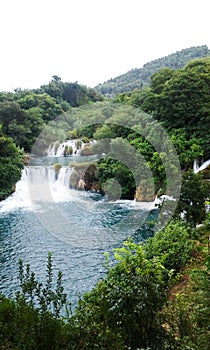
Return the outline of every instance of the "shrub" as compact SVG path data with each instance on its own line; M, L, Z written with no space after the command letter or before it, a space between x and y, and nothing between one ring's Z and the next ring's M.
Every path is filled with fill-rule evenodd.
M163 268L157 260L150 261L144 258L142 250L140 246L129 241L124 244L123 248L115 249L115 258L117 263L113 269L108 268L108 272L106 278L98 283L92 291L85 294L78 304L76 311L72 319L73 325L73 332L78 339L86 349L135 349L138 347L147 347L149 344L153 349L157 349L158 335L160 328L157 319L158 312L161 308L165 299L165 292L164 283L162 278Z
M155 234L153 238L148 239L144 246L145 253L147 258L150 259L157 257L162 260L164 266L169 270L174 269L177 273L183 265L184 266L187 260L192 252L193 248L193 242L190 236L187 226L179 221L173 221L167 226L163 229Z

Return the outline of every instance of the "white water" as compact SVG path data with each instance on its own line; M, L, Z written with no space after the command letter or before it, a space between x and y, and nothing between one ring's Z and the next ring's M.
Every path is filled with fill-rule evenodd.
M120 201L110 202L102 198L97 194L92 194L85 191L71 190L68 185L72 169L63 165L56 181L53 166L30 166L23 169L22 178L17 184L16 192L6 200L0 203L0 278L1 282L0 291L10 296L18 288L17 274L18 260L23 258L24 264L29 263L32 269L41 279L45 278L47 254L51 250L56 268L63 272L65 290L71 299L76 300L79 293L89 290L101 276L104 272L103 264L104 260L103 255L104 251L111 252L114 247L120 246L125 239L136 234L136 230L140 227L149 214L150 204L138 203L134 201Z
M88 196L87 192L81 193L81 191L74 190L69 188L69 181L73 168L66 166L61 167L57 178L57 180L52 166L30 166L23 168L21 180L16 185L16 191L5 200L0 202L0 211L10 211L14 209L21 208L28 210L33 210L32 200L33 202L33 193L35 192L40 195L39 199L45 199L46 192L50 191L51 200L56 203L71 201L83 202L88 201ZM110 204L117 204L135 209L152 210L159 202L157 199L153 202L138 202L135 200L123 200L109 201ZM92 202L92 207L89 201L88 205L92 209L96 206L97 202Z
M64 141L60 143L59 141L54 142L48 149L47 154L48 157L63 157L64 155L65 146L66 147L70 147L72 148L72 152L71 156L76 156L80 155L81 151L87 144L88 143L84 143L82 140L78 139L74 139L76 140L70 140ZM95 141L94 140L90 140L89 142L91 145L95 143ZM79 146L78 144L79 142Z
M20 208L27 210L33 210L32 200L33 186L38 194L42 193L44 195L46 188L49 187L52 197L55 202L62 202L66 200L69 200L69 196L67 194L67 186L69 178L71 172L71 168L67 167L61 167L57 181L56 181L55 177L55 173L52 167L42 166L35 166L33 167L25 167L22 172L22 176L20 180L16 185L16 191L10 196L5 200L0 202L0 212L11 211Z
M16 184L16 191L10 196L5 200L0 202L0 213L3 212L9 212L13 210L15 210L19 208L22 208L26 210L32 210L32 205L30 197L30 195L28 187L28 168L24 168L22 172L22 176L20 181Z
M126 239L128 228L133 234L139 226L139 216L143 220L142 213L144 212L144 218L146 218L149 211L155 207L156 202L146 203L139 203L134 200L130 201L121 200L115 201L108 201L100 196L100 200L93 199L95 195L85 191L79 191L69 188L69 180L73 169L66 166L61 167L57 179L52 166L41 166L28 166L23 171L21 180L17 183L16 192L6 200L0 203L0 213L10 212L19 209L23 209L29 211L33 211L45 229L53 235L65 242L76 246L80 245L96 247L101 245L106 249L106 242L114 244L119 238ZM124 215L124 211L130 212L128 214ZM116 215L115 208L118 207ZM132 228L125 227L132 225Z
M194 161L193 168L195 174L208 168L209 165L210 167L210 159L206 161L199 167L196 160Z
M68 140L60 143L59 141L54 142L53 145L50 146L47 153L48 156L54 156L59 157L64 156L64 151L66 146L71 147L72 147L72 155L79 155L80 153L80 151L84 144L81 140ZM78 142L81 142L81 146L79 149L78 146Z

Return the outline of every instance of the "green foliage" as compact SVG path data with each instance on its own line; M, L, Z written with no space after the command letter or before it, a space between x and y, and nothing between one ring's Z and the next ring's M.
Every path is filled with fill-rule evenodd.
M151 80L150 87L153 93L156 94L160 94L162 91L165 85L173 76L175 71L171 69L167 68L162 68L156 73L151 76Z
M107 269L107 273L104 279L99 281L91 291L84 294L79 301L73 314L67 312L66 319L61 318L61 310L66 304L66 296L63 291L61 271L58 274L56 286L53 281L52 258L51 254L48 255L45 284L38 282L29 265L24 268L21 260L19 264L19 277L21 290L16 294L15 301L0 295L0 341L3 349L30 350L41 349L45 350L70 349L76 350L97 349L127 350L132 349L194 350L207 349L209 338L208 330L209 308L209 270L205 268L194 268L190 276L191 281L185 294L176 293L172 305L167 299L168 288L171 283L171 275L177 274L189 258L192 250L191 236L193 236L193 232L180 222L172 222L163 230L157 233L142 247L128 239L121 248L114 249L114 255L115 265L109 263L109 254L105 253L105 265Z
M41 313L49 312L51 314L55 317L59 317L61 311L66 302L66 294L62 292L64 291L62 284L62 272L60 271L58 272L55 290L53 290L52 267L52 254L49 252L48 257L46 272L46 280L44 285L36 280L34 272L30 272L30 265L26 265L25 272L24 270L23 263L20 259L19 264L19 279L21 291L16 294L16 300L18 301L22 300L33 308L37 307L37 310Z
M30 152L41 131L48 122L51 121L51 127L50 134L38 141L43 143L38 148L44 151L47 146L46 139L51 138L55 141L57 140L52 138L55 133L58 139L64 140L69 135L63 131L71 130L71 125L61 116L66 112L71 110L71 107L77 107L83 104L90 103L97 101L102 101L103 97L92 89L80 85L76 83L63 83L59 77L54 76L52 81L47 85L41 86L41 88L36 90L17 90L13 93L0 93L0 122L2 125L2 131L5 135L13 138L16 144L25 150L26 152ZM56 120L59 116L59 128L56 121ZM70 134L71 137L76 135Z
M189 139L185 130L185 129L173 129L171 132L171 140L173 143L175 147L179 157L180 164L182 168L182 169L186 170L190 168L192 169L193 163L195 159L197 159L203 155L202 142L202 138L198 139L197 137L193 136L192 135Z
M202 140L202 147L204 151L204 154L207 158L210 153L208 138L208 131L210 127L209 115L210 111L209 93L210 79L210 58L206 58L204 59L196 60L189 63L184 69L176 71L171 78L165 82L160 93L155 95L155 103L148 108L154 113L156 118L164 123L164 124L169 130L173 129L184 128L188 140L194 136ZM141 107L144 109L145 101Z
M3 349L10 349L23 350L21 349L34 350L38 349L47 350L51 350L64 349L66 338L64 338L65 332L65 325L59 317L62 309L66 302L66 296L63 292L62 281L62 273L58 272L57 282L54 291L53 288L52 263L51 254L49 254L46 272L46 281L44 285L36 280L35 275L30 269L28 264L24 270L22 261L19 262L19 278L21 290L16 295L15 301L8 299L2 295L0 297L0 342Z
M67 139L71 139L69 140L73 139L77 139L78 138L76 129L72 130L67 132Z
M107 181L110 186L110 179L112 179L112 181L116 181L120 184L121 188L121 198L129 198L133 200L136 187L135 180L133 175L130 169L125 165L121 162L107 157L96 163L96 176L99 180L99 184L103 193L105 192L106 185Z
M109 125L105 124L104 125L97 128L93 136L94 139L96 140L103 139L107 138L110 139L115 137L115 133L114 133Z
M56 99L60 102L62 100L67 102L70 106L75 107L91 102L102 101L103 99L102 95L101 95L93 89L87 88L86 86L80 85L76 82L72 83L68 82L62 82L60 77L56 76L53 76L51 81L50 81L48 85L45 85L41 86L40 91L46 92L47 94Z
M182 168L186 169L192 165L193 157L198 158L204 155L204 159L208 159L210 155L209 137L208 132L210 125L209 115L210 111L209 93L210 79L210 57L190 61L185 67L181 69L171 70L167 68L163 68L156 72L151 78L150 88L134 91L126 95L122 94L114 100L116 101L136 107L140 107L145 112L150 114L162 124L169 132L179 155Z
M145 254L148 259L156 258L160 259L167 270L174 270L177 272L186 264L187 260L192 252L193 248L193 242L188 229L184 224L178 221L174 222L172 221L163 229L155 234L153 238L149 238L146 242L144 246Z
M210 307L209 298L209 293L210 273L203 266L199 266L192 269L188 277L190 281L183 291L178 291L174 296L172 301L168 303L162 315L162 322L167 325L168 331L175 340L175 345L171 349L181 349L179 350L187 349L196 350L205 349L209 349L209 343L210 339L209 330Z
M82 142L85 143L90 143L90 139L88 137L84 136L82 138Z
M92 291L84 295L79 304L72 319L77 326L75 331L79 341L83 344L84 348L124 349L142 347L149 345L156 346L159 328L157 320L157 315L165 299L165 291L162 278L163 268L161 264L157 261L149 261L144 258L141 247L128 241L124 244L123 248L115 249L115 257L117 264L113 269L109 269L106 278L98 283Z
M2 132L6 135L13 138L17 146L24 147L25 151L29 151L35 139L39 134L44 124L43 120L39 111L34 107L25 111L20 106L17 102L10 102L6 101L0 103L0 121L2 124Z
M178 51L172 54L162 58L157 59L153 61L147 63L141 68L137 69L133 69L126 73L97 86L95 89L101 93L108 97L127 92L131 92L135 90L140 90L144 87L149 85L151 76L156 73L159 69L164 68L165 76L167 75L170 76L170 71L175 69L182 68L190 61L196 58L205 57L210 55L207 45L192 47ZM159 79L155 82L155 86L160 83ZM119 103L123 101L118 100Z
M204 182L200 174L194 174L191 169L183 174L183 178L181 192L177 207L175 214L176 216L180 217L184 214L184 219L193 226L196 226L196 224L200 224L205 218L206 214L205 205L205 201L209 194L210 189L209 188L209 184Z
M99 137L98 141L94 146L94 151L97 153L105 152L108 156L97 163L97 176L102 187L104 182L111 178L113 178L121 184L123 198L127 198L132 199L137 188L153 187L153 196L160 188L165 189L166 177L163 161L166 153L158 154L150 142L139 133L132 130L136 127L130 129L122 127L115 131L115 125L107 124L102 127L97 129L94 136ZM150 139L153 137L153 127L148 119L147 126ZM158 140L157 136L154 135L155 139L154 143L157 144ZM124 137L117 137L117 135L121 135Z
M20 180L21 176L21 171L23 167L23 155L21 151L16 147L11 138L3 137L5 136L0 136L0 200L4 198L14 191L15 184Z

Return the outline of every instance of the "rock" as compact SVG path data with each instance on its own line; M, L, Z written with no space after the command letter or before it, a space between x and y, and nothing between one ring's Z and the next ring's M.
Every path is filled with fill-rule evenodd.
M156 194L154 192L154 188L152 187L141 185L139 185L136 189L135 196L135 200L138 202L151 202L155 200Z
M85 181L82 179L81 178L78 182L77 188L80 190L84 190L85 188Z

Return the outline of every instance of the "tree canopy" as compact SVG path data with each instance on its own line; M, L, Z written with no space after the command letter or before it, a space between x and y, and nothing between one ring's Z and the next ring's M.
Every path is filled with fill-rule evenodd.
M171 70L175 70L183 67L190 61L194 59L203 57L210 56L210 52L207 46L203 44L203 46L192 47L178 51L162 58L157 59L147 63L141 68L135 68L128 72L117 77L111 79L103 83L96 86L95 89L99 92L103 94L108 97L112 97L118 94L132 92L135 90L140 90L145 87L149 86L151 76L162 68Z
M126 103L139 108L150 114L161 123L168 130L176 145L182 162L184 161L181 149L184 141L188 150L189 159L188 163L192 161L192 157L202 156L207 160L210 156L210 145L209 141L210 119L210 57L205 58L197 59L190 62L182 69L172 70L163 68L152 76L150 88L142 91L136 91L128 95L121 95L116 98L116 102Z
M0 135L0 165L1 163L0 170L0 200L6 197L12 192L14 191L16 182L20 179L21 175L21 171L23 167L23 155L19 149L15 145L12 139Z
M16 89L13 93L9 92L9 93L4 92L0 93L0 123L2 126L2 131L5 135L13 138L16 144L27 152L30 151L36 139L46 124L62 114L68 111L73 107L77 107L81 105L103 100L102 96L94 90L81 85L77 83L62 82L61 78L57 76L53 76L51 81L46 85L42 85L39 89L33 90L26 90Z

